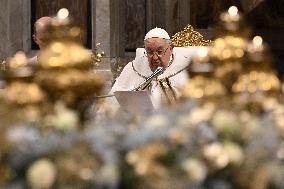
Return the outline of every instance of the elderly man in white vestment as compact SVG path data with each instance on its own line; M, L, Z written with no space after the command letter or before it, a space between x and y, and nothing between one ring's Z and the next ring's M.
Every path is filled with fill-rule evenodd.
M40 50L44 49L46 46L46 42L44 40L47 30L48 25L51 23L52 18L53 17L45 16L40 18L35 22L34 27L34 31L33 38L34 42L38 45ZM28 60L29 64L31 64L33 65L37 63L37 56L39 52L37 52L37 55L33 57Z
M172 104L180 97L182 89L183 89L188 79L188 76L186 70L190 61L190 56L177 55L176 50L177 48L173 48L169 35L164 29L158 28L154 28L147 33L144 40L145 49L138 48L136 52L136 59L126 65L120 75L116 80L110 92L111 95L116 91L130 91L137 87L159 67L164 67L164 72L160 75L152 80L150 84L146 89L149 93L154 108L159 108L166 104ZM108 104L115 109L120 106L119 105L113 96L112 99L108 99ZM186 48L179 48L179 51L181 51ZM135 103L133 106L137 106Z

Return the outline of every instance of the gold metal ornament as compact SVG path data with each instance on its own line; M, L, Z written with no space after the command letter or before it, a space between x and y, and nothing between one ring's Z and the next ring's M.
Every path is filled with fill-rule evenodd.
M151 177L153 176L159 178L164 177L168 174L164 166L158 162L157 161L156 159L161 156L166 155L168 149L167 148L164 144L158 143L153 143L131 151L127 153L126 158L127 163L133 166L134 170L135 170L136 174L145 177Z
M6 60L1 60L0 66L0 70L3 71L6 69Z
M188 83L184 89L183 96L197 99L214 97L223 96L226 94L226 90L222 84L221 83L221 82L215 79L203 77L201 76L196 76L188 82Z
M96 172L97 173L101 167L101 161L90 149L89 145L83 142L79 143L74 144L74 146L55 155L54 162L57 168L58 174L56 179L57 179L56 183L59 188L68 188L72 189L81 188L94 188L95 182L97 178Z
M8 86L7 87L7 94L8 100L18 105L27 105L36 104L41 102L44 100L45 96L44 92L41 90L39 86L34 83L18 82L14 82Z
M271 62L269 55L267 54L266 47L263 43L263 39L259 36L255 36L247 45L246 63L243 65L245 68L243 72L239 76L237 80L232 87L232 91L237 94L245 94L264 93L262 94L268 93L272 93L279 94L281 90L281 83L274 72L271 67L270 60Z
M238 8L235 6L231 6L228 10L220 14L220 16L219 23L215 26L214 31L215 36L218 37L227 35L236 36L240 36L244 38L248 38L250 36L251 30L244 20L242 14L240 14Z
M15 56L7 61L6 69L4 75L4 77L7 82L7 86L5 91L7 99L13 104L18 105L33 105L38 104L44 101L45 99L45 94L39 86L35 83L33 83L34 71L32 67L28 65L26 56L23 52L19 52L15 54Z
M90 96L95 93L99 92L103 85L103 80L93 72L93 61L99 62L102 54L98 53L94 59L89 51L80 44L80 39L81 33L79 28L72 25L68 17L69 13L65 11L58 12L57 16L53 18L48 29L49 32L46 36L45 40L47 44L46 48L41 51L38 57L38 64L39 62L38 70L35 77L35 81L47 91L52 98L59 98L67 103L76 104L79 99Z
M240 75L240 76L237 81L232 87L232 91L235 93L245 93L250 94L260 92L279 92L280 90L280 82L275 73L271 72L251 71L251 72L244 74Z
M246 53L250 29L245 24L243 20L241 15L236 7L232 5L228 10L220 15L220 21L218 25L214 29L214 31L216 38L210 52L210 56L215 63L216 61L215 77L219 79L224 85L230 94L232 86L235 82L240 74L242 73L243 65L246 61Z
M102 52L97 52L101 44L99 43L97 43L95 48L91 55L92 63L93 61L94 66L98 66L98 63L101 62L101 58L105 56L105 54L102 50Z
M239 36L235 36L227 35L229 36L224 36L216 39L214 43L214 45L211 51L211 56L213 57L222 63L224 63L236 61L241 59L245 54L246 47L247 43L247 40L246 39Z
M227 93L225 88L221 82L214 75L215 66L211 61L208 52L209 54L209 49L205 47L203 48L198 49L197 54L193 57L193 61L188 70L189 74L192 78L190 79L185 87L183 92L183 96L195 99L205 99L223 96Z

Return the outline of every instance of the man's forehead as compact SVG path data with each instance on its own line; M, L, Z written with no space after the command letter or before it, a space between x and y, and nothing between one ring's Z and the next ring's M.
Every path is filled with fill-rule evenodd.
M38 32L43 32L47 29L48 25L51 23L52 18L50 17L43 17L39 19L35 22L35 30Z
M166 44L166 40L161 38L150 38L146 40L145 39L145 44L146 48L148 46L157 46L155 47L164 46Z

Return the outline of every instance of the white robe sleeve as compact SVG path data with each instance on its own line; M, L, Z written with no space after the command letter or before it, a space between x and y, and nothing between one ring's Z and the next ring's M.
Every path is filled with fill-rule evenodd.
M116 80L110 92L111 94L116 91L125 91L130 90L134 88L140 84L140 83L144 81L144 79L137 74L133 69L132 66L132 62L129 62L124 68L120 75Z
M126 91L130 90L134 88L141 83L144 79L138 75L137 74L133 69L132 66L132 62L129 62L124 68L121 73L117 78L114 84L109 93L111 95L116 91ZM104 100L100 106L99 111L98 109L97 114L108 114L112 115L113 114L118 110L120 106L118 102L114 96L110 97L108 97L105 99Z

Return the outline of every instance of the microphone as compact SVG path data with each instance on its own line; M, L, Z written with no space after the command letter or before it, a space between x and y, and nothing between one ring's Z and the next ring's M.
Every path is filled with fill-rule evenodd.
M164 73L165 69L166 68L160 67L158 67L155 71L140 84L139 85L139 86L129 91L138 91L143 90L150 84L153 79L160 75ZM106 95L97 96L94 98L103 98L112 97L115 95L113 94L110 94Z
M139 85L139 86L131 90L132 91L138 91L143 90L150 84L153 79L160 75L164 73L165 69L166 68L160 67L158 67L155 71L140 84Z

